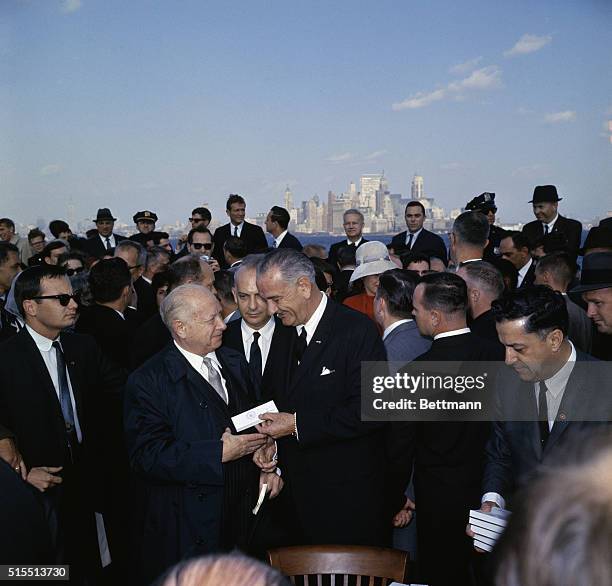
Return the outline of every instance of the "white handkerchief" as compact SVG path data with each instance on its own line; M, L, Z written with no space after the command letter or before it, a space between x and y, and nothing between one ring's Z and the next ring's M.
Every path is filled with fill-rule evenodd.
M232 421L235 426L237 433L263 422L259 417L261 415L268 412L273 413L278 413L278 409L273 400L232 417Z
M331 374L336 371L328 369L326 366L323 366L320 376L323 376Z
M267 490L268 485L265 482L261 487L257 503L252 512L255 516L258 513L260 508L263 503Z

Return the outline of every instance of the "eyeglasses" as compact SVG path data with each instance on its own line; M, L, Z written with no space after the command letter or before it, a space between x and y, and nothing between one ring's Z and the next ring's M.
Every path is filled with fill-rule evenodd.
M69 277L74 276L72 275L78 274L84 271L86 269L83 267L78 267L76 268L67 268L66 271L66 275Z
M212 249L213 244L211 243L191 243L191 248L192 246L195 250L199 250L202 248L208 250Z
M73 294L71 295L67 294L60 294L56 295L38 296L30 298L36 300L51 299L55 299L59 301L60 305L64 307L68 306L71 300L74 300L78 305L79 301L79 294Z
M202 218L195 218L191 217L187 219L192 223L203 222L206 220Z

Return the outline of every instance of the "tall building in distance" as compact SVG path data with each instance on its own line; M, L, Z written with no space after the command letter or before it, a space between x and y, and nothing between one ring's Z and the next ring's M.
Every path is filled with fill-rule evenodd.
M366 175L362 175L360 179L360 185L359 208L375 210L376 208L376 193L381 190L381 185L384 178L384 174L370 174Z
M411 189L411 198L420 200L424 198L424 181L422 176L415 174L412 180Z
M289 211L293 209L294 207L293 199L293 195L289 187L290 186L287 186L285 191L284 196L285 209Z

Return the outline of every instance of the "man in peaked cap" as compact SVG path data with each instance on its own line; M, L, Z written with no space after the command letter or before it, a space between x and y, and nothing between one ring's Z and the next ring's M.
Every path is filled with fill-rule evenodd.
M556 186L552 185L535 186L533 198L529 203L533 203L533 212L537 219L525 225L522 230L532 245L544 236L551 233L560 232L566 236L568 244L567 250L575 260L579 251L582 233L582 226L579 221L563 217L558 212L558 202L562 199L558 195Z
M483 258L488 259L499 255L499 248L501 241L506 235L506 231L495 225L497 207L495 203L495 198L496 194L491 192L485 192L475 197L465 206L465 211L476 211L480 212L486 216L490 226L488 241L489 241L484 251Z
M155 229L155 225L158 219L157 215L153 212L148 210L138 212L133 216L133 220L136 225L138 232L130 237L129 239L137 242L146 248L150 247L153 243L156 234Z
M96 233L86 241L83 246L83 250L88 256L96 258L103 258L107 253L111 255L118 242L125 239L125 237L113 233L114 223L116 219L111 212L109 208L100 208L97 212L96 218L93 220L96 226L97 235Z

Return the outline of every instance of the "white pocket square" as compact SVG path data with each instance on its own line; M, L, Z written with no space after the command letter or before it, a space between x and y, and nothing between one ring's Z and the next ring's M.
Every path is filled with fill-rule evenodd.
M323 376L331 374L335 372L335 370L331 370L324 366L321 371L320 376Z

